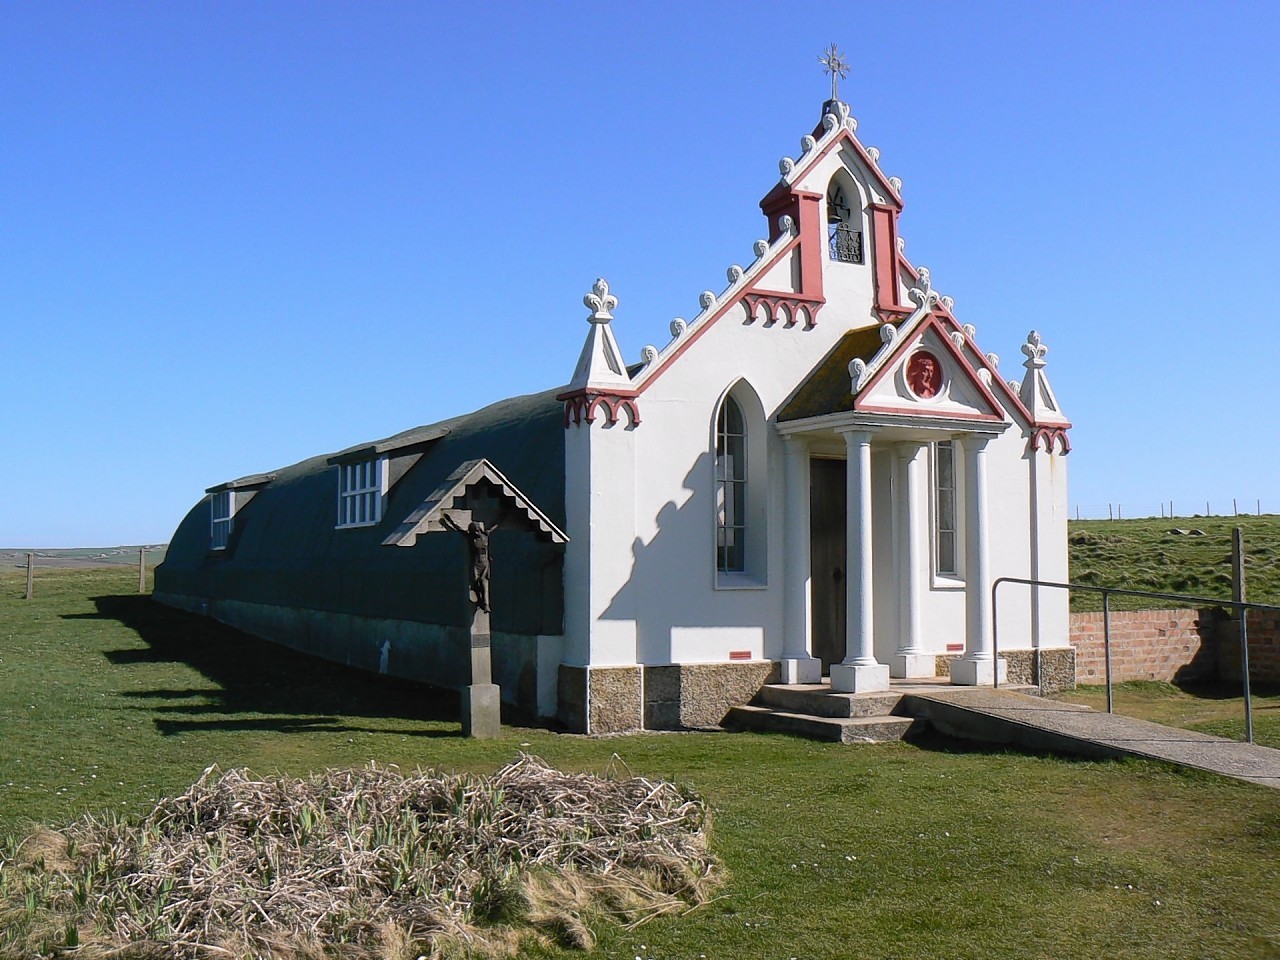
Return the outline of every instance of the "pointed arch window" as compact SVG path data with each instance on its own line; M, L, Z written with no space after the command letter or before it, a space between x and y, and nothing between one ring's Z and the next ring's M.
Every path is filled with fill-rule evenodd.
M716 438L717 570L721 572L742 572L746 570L747 514L747 438L742 410L737 401L731 396L726 396L721 406L717 420Z
M861 216L855 217L846 192L838 180L833 180L828 191L827 202L829 253L830 259L838 262L858 264L863 263L863 237L861 229Z

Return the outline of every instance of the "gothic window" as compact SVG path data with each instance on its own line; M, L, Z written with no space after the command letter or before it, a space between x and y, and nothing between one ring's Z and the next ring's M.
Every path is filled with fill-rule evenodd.
M717 570L721 572L743 572L746 568L746 540L747 436L741 407L732 396L726 396L721 406L717 420L716 442Z
M827 209L829 252L830 259L838 262L859 264L863 263L863 251L860 210L858 216L855 215L845 190L838 180L833 179L827 195Z

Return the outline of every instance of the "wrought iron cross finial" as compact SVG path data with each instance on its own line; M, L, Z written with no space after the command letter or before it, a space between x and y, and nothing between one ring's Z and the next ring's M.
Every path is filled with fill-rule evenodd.
M832 89L831 100L838 100L838 79L842 79L848 76L850 68L849 63L839 51L834 41L818 58L819 62L824 66L824 73L831 75Z

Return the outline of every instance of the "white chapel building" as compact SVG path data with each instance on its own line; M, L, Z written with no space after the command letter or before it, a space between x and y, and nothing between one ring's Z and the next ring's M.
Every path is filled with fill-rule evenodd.
M895 678L935 677L970 686L1015 680L1057 687L1075 682L1065 592L1010 584L999 592L999 658L993 655L993 581L1000 576L1066 582L1068 423L1045 374L1047 348L1034 330L1021 346L1022 366L1012 378L931 286L929 271L908 262L898 232L902 183L881 173L876 152L861 145L847 104L833 98L761 203L768 238L755 242L753 263L729 267L726 287L701 293L699 315L670 323L670 340L629 362L611 327L618 300L603 279L588 292L586 342L568 383L457 418L213 487L184 520L157 575L156 597L275 641L357 666L451 687L464 683L467 626L460 545L450 537L423 537L411 551L387 545L395 530L464 462L484 457L568 536L565 544L546 544L501 531L493 537L493 670L506 704L518 714L556 718L569 729L595 733L714 725L766 683L829 684L833 692L885 691Z

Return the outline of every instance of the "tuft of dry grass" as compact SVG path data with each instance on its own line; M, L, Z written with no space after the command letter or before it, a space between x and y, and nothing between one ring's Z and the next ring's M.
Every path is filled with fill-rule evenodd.
M89 814L58 830L40 826L0 846L0 946L47 957L73 948L80 957L222 958L256 955L303 960L340 957L380 960L442 956L457 949L494 956L513 955L530 935L589 950L592 918L609 917L631 924L705 903L719 881L720 867L707 848L708 812L702 799L668 782L558 772L534 757L523 756L489 776L419 771L407 776L391 765L328 771L306 778L256 778L246 770L209 768L183 795L162 800L141 821Z

